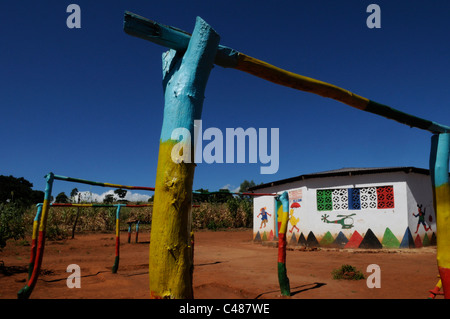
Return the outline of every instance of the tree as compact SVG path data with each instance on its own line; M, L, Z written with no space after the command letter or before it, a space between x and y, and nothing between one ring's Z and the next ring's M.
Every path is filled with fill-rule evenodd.
M103 202L107 204L113 203L114 199L114 195L112 194L107 194L104 198Z
M0 203L13 202L18 204L22 206L28 206L32 204L36 204L42 202L43 200L42 192L32 190L33 184L24 178L22 177L18 178L11 176L13 175L8 176L0 175Z
M69 198L67 196L64 192L59 193L56 197L55 202L58 203L67 203L69 202Z
M32 190L31 197L32 204L34 204L43 203L45 195L46 194L42 191L36 190Z
M120 199L124 199L127 193L127 190L120 189L116 189L115 188L114 193L119 196Z
M215 192L210 195L209 201L213 203L224 203L228 201L229 199L233 198L233 196L230 191L229 189L221 189L217 192Z
M79 192L77 188L76 188L72 189L72 190L70 194L70 197L73 203L74 201L75 203L75 197Z
M209 193L208 189L206 189L200 188L202 189L197 189L193 195L193 202L196 203L207 202L209 198Z
M252 187L256 186L256 184L253 180L249 181L245 180L240 184L239 192L248 192L248 189Z
M16 240L24 237L25 233L25 228L23 218L24 213L26 208L15 203L0 203L0 252L6 245L7 240L12 238Z
M77 207L77 211L74 223L72 229L72 240L75 236L75 232L76 228L80 213L80 207ZM76 188L75 188L71 191L70 195L72 203L76 202L76 201L75 197L77 196L78 193L78 198L77 202L79 203L80 202L80 198L78 189Z

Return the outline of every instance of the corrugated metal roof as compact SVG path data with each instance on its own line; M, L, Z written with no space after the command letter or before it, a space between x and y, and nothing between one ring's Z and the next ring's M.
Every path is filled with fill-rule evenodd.
M278 185L286 184L300 180L315 178L329 177L336 176L375 174L381 173L398 172L402 171L406 173L417 173L426 175L430 174L428 169L419 168L413 167L385 167L363 168L359 168L353 167L351 168L343 168L339 169L307 174L271 182L259 185L249 188L249 191L266 188Z

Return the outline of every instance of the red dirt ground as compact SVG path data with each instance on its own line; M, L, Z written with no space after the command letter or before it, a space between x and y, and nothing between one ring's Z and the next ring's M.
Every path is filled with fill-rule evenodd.
M252 230L232 230L215 232L203 231L195 233L194 280L194 298L199 299L276 299L284 298L297 299L426 299L437 281L436 248L430 247L415 249L391 250L352 250L320 249L313 251L291 250L287 251L287 268L292 297L282 297L279 290L277 274L277 248L252 242ZM130 244L126 243L127 233L121 232L120 263L118 273L112 274L110 270L114 260L114 234L101 233L91 234L77 234L74 239L59 241L47 241L42 267L43 271L30 298L35 299L76 299L80 298L91 299L149 299L148 270L149 233L139 233L140 243L134 243L134 235ZM24 286L27 275L26 270L30 254L30 246L24 246L10 241L0 254L0 259L10 274L0 273L0 299L15 299L19 290ZM366 269L369 264L379 264L381 271L381 288L368 288L365 280L352 281L332 279L331 270L339 268L344 264L350 264L368 276ZM66 279L70 274L65 271L69 264L79 264L81 271L81 288L68 289ZM442 295L435 298L442 299Z

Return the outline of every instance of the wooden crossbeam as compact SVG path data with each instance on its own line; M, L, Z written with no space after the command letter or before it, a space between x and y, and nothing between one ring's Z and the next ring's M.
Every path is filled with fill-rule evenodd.
M301 75L279 68L268 63L249 56L231 48L219 44L215 59L215 64L227 68L234 68L275 83L281 85L333 99L358 109L388 118L409 126L418 128L429 131L433 133L443 133L450 132L450 127L412 115L403 112L389 106L378 103L339 87L325 82ZM124 16L124 30L127 34L156 43L165 47L179 51L185 51L187 47L191 35L187 32L171 26L167 26L127 11Z

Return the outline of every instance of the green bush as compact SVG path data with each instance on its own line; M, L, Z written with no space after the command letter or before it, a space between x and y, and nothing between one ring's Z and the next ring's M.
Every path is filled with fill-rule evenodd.
M109 232L115 230L115 221L116 207L51 207L48 213L46 231L46 237L51 240L57 240L66 238L70 236L78 214L75 233L86 232ZM222 203L205 202L192 209L192 225L195 230L203 229L216 230L226 228L245 228L252 227L253 219L253 208L251 199L245 198L233 197ZM13 203L0 204L0 249L5 246L8 239L21 239L26 235L31 237L33 222L37 211L37 207L33 205L27 208ZM138 220L149 223L152 219L153 207L134 208L123 207L121 211L120 226L121 231L128 229L127 221ZM148 230L152 225L141 225Z
M19 239L24 238L25 234L25 229L23 217L25 210L23 207L15 203L5 203L7 204L0 203L0 250L5 247L8 239Z
M253 219L253 210L251 201L239 199L240 198L233 198L224 203L211 203L205 202L200 204L200 207L194 208L192 212L193 228L196 229L204 229L215 230L223 228L245 228L252 227Z
M359 271L353 266L346 264L337 269L334 269L332 272L333 279L357 280L364 279L364 274L360 271Z

